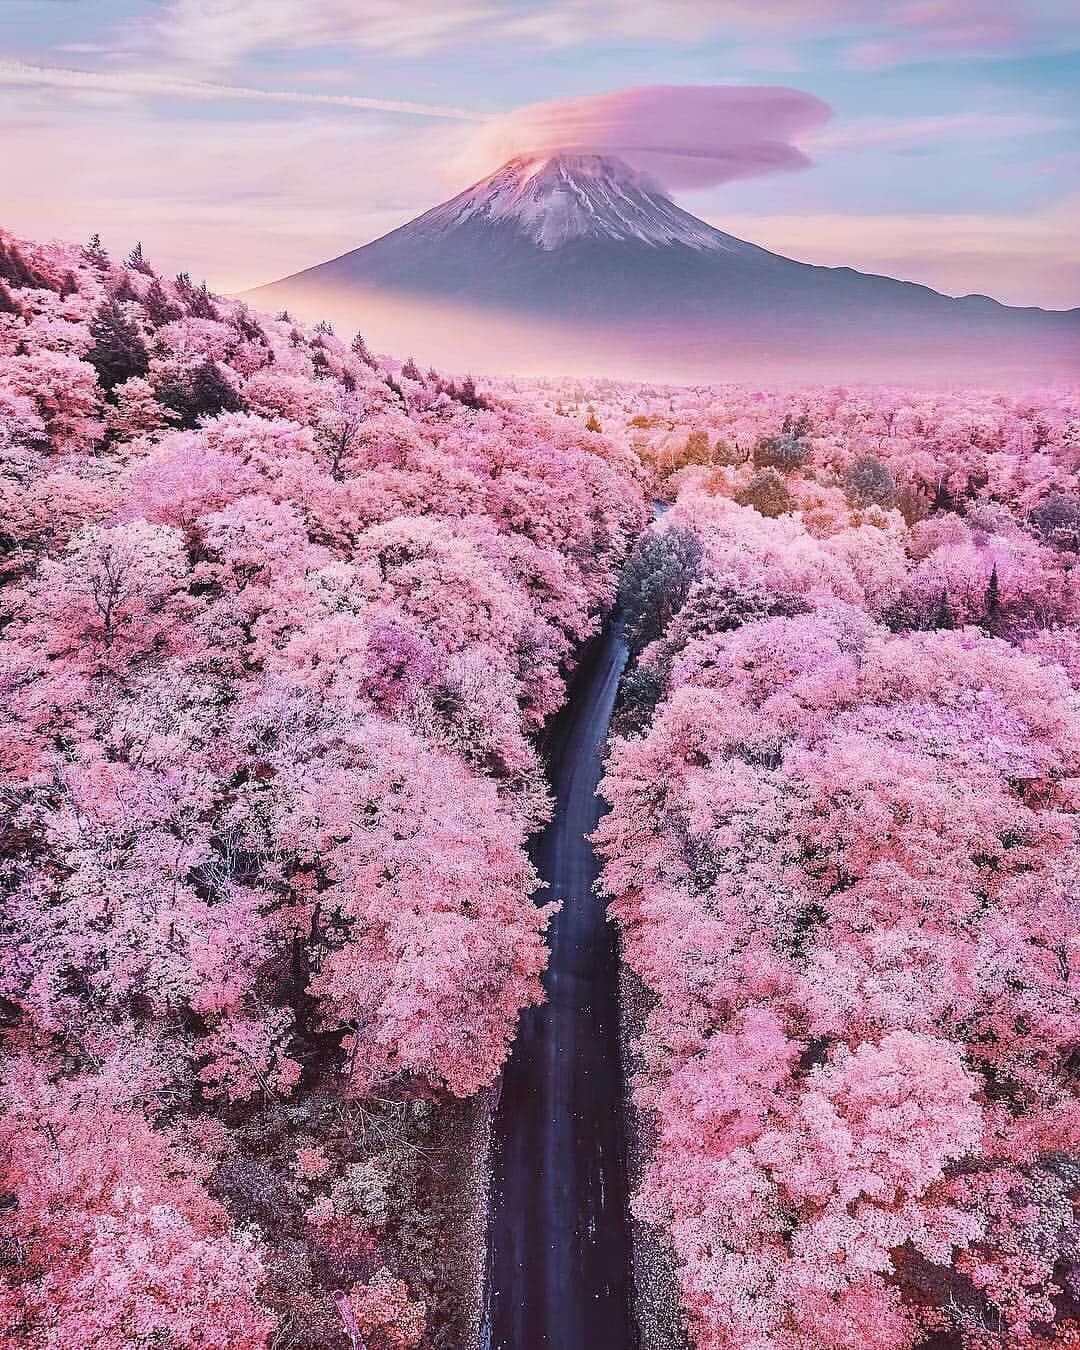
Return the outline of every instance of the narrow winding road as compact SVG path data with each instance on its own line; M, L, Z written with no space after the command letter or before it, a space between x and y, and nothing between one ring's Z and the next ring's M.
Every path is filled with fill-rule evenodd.
M622 1091L618 1035L617 968L614 934L592 889L599 869L588 839L603 810L595 791L602 771L601 752L627 653L617 621L611 621L578 674L552 739L551 780L556 799L555 813L533 854L539 872L563 907L551 924L547 1004L525 1011L504 1077L494 1128L494 1163L487 1302L487 1340L491 1349L628 1350L632 1347L629 1236L624 1165Z

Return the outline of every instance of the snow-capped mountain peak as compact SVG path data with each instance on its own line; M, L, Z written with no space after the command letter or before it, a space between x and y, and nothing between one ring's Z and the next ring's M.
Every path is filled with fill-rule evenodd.
M759 363L791 362L792 368L847 380L857 371L896 379L898 359L919 377L937 361L945 369L979 378L991 350L1020 370L1074 373L1080 345L1080 311L1059 314L1007 309L986 298L954 299L905 281L793 260L722 232L676 205L660 188L615 156L563 151L554 155L516 158L466 191L379 238L255 293L260 308L292 307L370 330L374 313L384 316L387 347L408 347L450 370L503 368L509 353L526 354L534 369L604 369L715 380L718 370L747 369L760 379Z
M607 155L564 152L539 158L524 156L511 160L492 175L421 217L415 224L432 237L472 221L514 226L542 250L554 251L576 239L587 238L643 242L655 246L682 244L698 250L729 251L750 248L677 207L661 190L619 158Z

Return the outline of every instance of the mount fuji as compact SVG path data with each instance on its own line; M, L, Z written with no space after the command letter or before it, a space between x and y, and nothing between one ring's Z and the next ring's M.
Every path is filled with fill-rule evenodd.
M515 158L484 180L398 229L354 251L249 293L255 303L360 326L378 345L397 345L448 368L603 374L686 380L802 375L808 378L1046 379L1080 371L1080 312L1011 308L984 296L948 297L925 286L853 270L800 263L724 233L679 207L654 183L615 156L560 152L552 156Z

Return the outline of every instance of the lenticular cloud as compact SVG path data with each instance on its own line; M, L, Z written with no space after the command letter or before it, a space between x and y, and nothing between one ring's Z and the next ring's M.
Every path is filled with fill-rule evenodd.
M617 154L670 188L713 186L731 180L805 168L811 162L794 140L820 127L830 117L830 107L810 94L784 86L644 86L597 96L532 104L489 122L476 134L456 168L477 176L517 155L572 150Z

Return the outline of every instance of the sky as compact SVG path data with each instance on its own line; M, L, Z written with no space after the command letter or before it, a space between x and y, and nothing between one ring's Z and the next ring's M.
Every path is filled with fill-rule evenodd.
M728 232L806 261L888 273L954 294L987 293L1007 302L1062 308L1080 305L1080 4L1072 0L382 0L0 0L0 225L32 238L84 239L95 229L118 255L138 240L162 271L185 270L220 291L236 291L340 254L398 226L520 151L553 148L555 140L622 153L654 174L681 205Z

